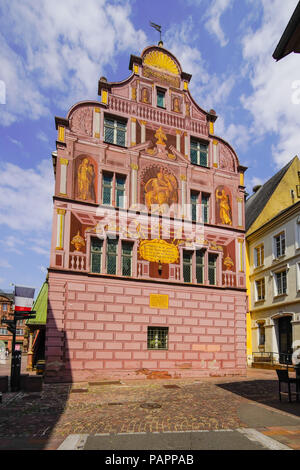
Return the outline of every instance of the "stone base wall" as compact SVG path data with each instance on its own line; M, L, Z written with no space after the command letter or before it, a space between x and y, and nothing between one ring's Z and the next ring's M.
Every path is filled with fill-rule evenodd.
M150 379L160 377L178 378L235 375L245 375L247 366L246 349L246 293L242 291L208 288L185 285L170 285L58 272L50 272L47 327L46 334L46 359L45 382L75 382L117 378ZM147 350L147 330L148 326L161 326L168 327L168 350ZM169 296L169 309L150 308L150 294L164 294Z

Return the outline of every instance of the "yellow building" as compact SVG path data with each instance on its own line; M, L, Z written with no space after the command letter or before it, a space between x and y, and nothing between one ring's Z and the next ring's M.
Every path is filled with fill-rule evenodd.
M300 185L300 162L297 156L263 185L254 187L254 193L246 200L246 239L247 261L247 286L249 302L249 311L247 325L247 349L248 363L266 362L279 363L291 363L297 353L293 354L300 345Z

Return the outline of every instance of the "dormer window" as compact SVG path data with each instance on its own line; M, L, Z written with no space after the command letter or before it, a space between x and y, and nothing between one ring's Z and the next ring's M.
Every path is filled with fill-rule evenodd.
M165 108L165 91L161 89L157 89L157 106L163 108Z

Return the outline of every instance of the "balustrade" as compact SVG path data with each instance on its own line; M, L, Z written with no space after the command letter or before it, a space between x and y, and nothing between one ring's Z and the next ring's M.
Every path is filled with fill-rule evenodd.
M236 273L235 273L231 271L224 271L223 274L223 286L228 287L236 287Z
M69 256L69 268L74 271L86 272L87 271L86 260L86 255L81 253L71 253Z
M134 115L143 120L156 122L160 124L170 126L179 129L190 129L195 134L208 135L208 127L206 123L194 121L189 119L187 120L181 116L177 116L168 112L138 103L133 102L111 95L109 102L109 109L117 113L121 113L130 115Z

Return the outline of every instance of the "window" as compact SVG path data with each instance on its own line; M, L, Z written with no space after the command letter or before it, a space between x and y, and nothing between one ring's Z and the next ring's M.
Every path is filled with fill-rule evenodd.
M118 239L112 239L108 238L107 241L107 249L106 258L107 264L106 262L107 270L107 274L110 274L115 275L117 272L117 257Z
M125 197L126 181L126 176L120 175L116 175L112 173L103 172L102 183L102 205L111 205L115 204L115 206L121 208L125 208L126 196ZM113 198L113 193L114 195L114 201Z
M285 253L285 233L283 232L278 235L274 237L274 244L275 258L277 258L284 255Z
M3 312L7 312L7 304L3 303L5 304L2 304L2 308Z
M208 223L209 221L209 196L208 194L200 193L195 191L191 191L190 199L191 203L191 219L195 222L199 220L198 209L198 204L201 208L201 222L204 223Z
M264 263L264 246L263 244L255 248L254 252L255 254L255 258L254 263L255 261L255 266L258 267L262 266Z
M192 252L190 251L183 250L183 276L184 282L188 282L188 283L192 282Z
M8 330L5 328L0 328L0 335L8 335Z
M107 173L103 173L102 184L102 203L105 205L111 205L112 203L112 192L113 178L113 174Z
M131 276L132 274L132 263L133 243L131 242L122 241L122 275L125 276Z
M204 284L204 255L205 257L204 251L202 251L198 250L197 252L196 250L196 275L197 283L202 284Z
M91 241L91 272L94 273L101 273L102 267L102 256L103 244L103 240L100 239L92 236Z
M205 194L202 194L201 201L202 223L208 223L209 221L209 195Z
M260 301L265 299L265 279L261 279L256 281L255 280L256 292L256 301Z
M16 329L16 335L21 336L24 334L24 330L22 329Z
M191 139L190 152L191 163L202 166L207 167L208 165L208 145L194 139Z
M283 271L275 273L276 292L276 295L280 295L288 293L287 292L287 275L286 271Z
M168 349L168 328L166 327L148 327L147 341L147 345L148 349Z
M123 208L125 208L125 188L126 178L125 176L117 175L116 178L116 185L115 189L116 199L116 207Z
M157 106L160 107L165 108L165 91L158 89L157 92Z
M191 217L192 221L196 222L198 219L197 215L198 211L197 209L200 192L191 191L191 197L190 195L191 205Z
M127 124L125 120L106 117L104 119L104 140L105 142L125 147L126 141L126 128Z
M265 344L265 328L264 324L260 323L259 324L258 328L259 338L258 345L260 346L264 346Z
M209 285L216 285L216 275L217 259L217 255L211 254L209 254L208 257L208 275Z

